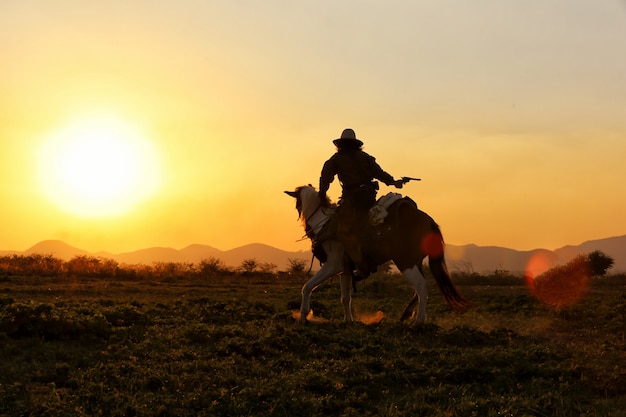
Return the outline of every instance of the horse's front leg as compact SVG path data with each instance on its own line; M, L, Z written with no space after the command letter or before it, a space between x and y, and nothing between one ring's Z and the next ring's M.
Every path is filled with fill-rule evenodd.
M334 263L326 262L317 273L304 284L301 291L302 299L300 313L300 323L306 323L310 311L310 302L311 294L315 288L328 279L339 272L341 270Z
M310 279L303 285L301 292L302 299L301 303L300 314L300 323L304 324L307 320L307 318L310 312L310 300L312 291L324 280L319 280L319 277L321 270Z
M316 274L303 285L302 292L302 300L300 312L300 323L306 323L310 310L310 302L311 294L316 287L329 278L343 270L343 249L341 245L333 241L328 241L322 244L327 256L327 260Z
M349 323L351 323L354 321L352 313L351 301L352 283L352 274L342 273L340 276L341 302L344 308L344 320Z

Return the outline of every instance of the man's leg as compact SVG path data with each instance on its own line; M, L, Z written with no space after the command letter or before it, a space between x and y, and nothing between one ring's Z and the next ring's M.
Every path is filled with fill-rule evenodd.
M354 231L339 236L344 247L345 255L347 259L344 263L347 267L351 268L350 271L354 268L356 268L357 272L356 280L366 278L369 274L369 268L368 263L363 253L362 242L360 241L359 234Z
M346 256L351 260L357 271L357 275L356 280L362 279L369 276L369 268L367 260L364 255L363 250L363 244L362 239L364 235L362 231L366 226L363 222L363 215L362 211L358 210L353 201L347 199L337 212L339 221L337 231L339 240L343 244Z

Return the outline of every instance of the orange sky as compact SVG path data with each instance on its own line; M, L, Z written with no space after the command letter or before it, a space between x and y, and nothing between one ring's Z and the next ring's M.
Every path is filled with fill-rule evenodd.
M626 170L626 11L622 1L555 0L548 2L397 1L393 2L359 1L136 2L4 1L0 5L0 181L0 249L23 250L44 239L60 239L85 250L119 252L151 246L183 247L196 242L226 250L255 241L290 250L307 250L291 199L281 192L306 183L317 184L322 163L334 152L332 142L346 126L354 128L368 150L391 175L421 177L423 182L410 184L403 190L439 222L448 243L504 246L517 249L554 248L593 239L626 234L626 197L622 191ZM81 167L69 149L89 149ZM336 199L340 191L336 182L329 193ZM97 169L108 171L107 176L94 176Z

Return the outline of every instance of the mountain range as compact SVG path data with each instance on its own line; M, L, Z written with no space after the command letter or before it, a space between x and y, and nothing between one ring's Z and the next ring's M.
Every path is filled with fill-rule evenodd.
M68 260L76 256L83 255L112 259L122 264L151 264L155 262L185 262L198 263L203 259L215 258L221 260L226 266L235 267L240 266L244 260L254 259L261 263L274 264L280 270L288 269L290 259L300 259L311 263L311 251L287 251L263 244L253 243L225 251L207 245L193 244L181 249L166 247L155 247L115 254L106 252L92 253L69 245L59 240L45 240L22 252L14 251L0 251L0 255L19 254L26 255L38 253L52 255L64 260ZM529 251L520 251L503 247L468 245L446 245L446 257L450 271L473 272L483 273L498 270L505 270L515 273L523 272L533 257L540 256L552 266L566 263L579 254L585 254L598 250L614 259L615 263L610 272L626 272L626 235L589 241L573 246L565 246L555 250L537 249ZM318 268L320 263L314 262L314 268Z

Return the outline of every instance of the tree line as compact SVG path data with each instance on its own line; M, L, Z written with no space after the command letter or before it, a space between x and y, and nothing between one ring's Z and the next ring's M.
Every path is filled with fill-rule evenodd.
M142 264L121 264L113 259L84 255L78 255L66 261L49 254L31 254L27 255L13 254L0 257L0 275L17 275L54 277L58 276L104 278L160 278L183 277L203 277L214 278L220 276L235 276L239 275L248 276L256 275L263 276L294 275L299 276L307 274L309 263L302 259L288 258L288 267L286 271L279 271L275 264L260 261L255 258L245 258L238 267L226 266L222 260L214 257L203 259L198 263L186 262L154 262L150 265ZM581 255L574 261L580 263L582 259L590 276L604 276L614 264L614 259L600 251L595 251L585 255ZM510 275L508 271L497 270L492 274L497 278L502 278ZM381 272L390 272L390 262L379 268ZM476 275L461 273L459 278L470 278L463 275Z
M112 259L87 255L78 255L66 261L49 254L13 254L0 257L0 275L18 275L56 277L56 276L104 278L108 277L131 278L201 277L207 277L245 275L255 275L304 274L308 262L301 259L288 259L289 265L287 271L278 271L278 267L274 264L260 261L255 258L244 259L239 266L233 267L225 265L222 260L214 257L203 259L198 263L188 262L154 262L150 265L142 264L122 264Z

